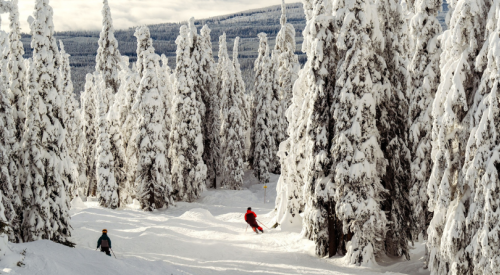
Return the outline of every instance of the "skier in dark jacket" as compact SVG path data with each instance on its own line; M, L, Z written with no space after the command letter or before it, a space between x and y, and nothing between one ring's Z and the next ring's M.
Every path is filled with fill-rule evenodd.
M106 255L111 256L110 250L111 248L111 241L109 237L107 235L107 230L103 228L102 233L103 233L101 237L99 239L97 243L97 248L101 247L101 251L106 253Z
M254 232L258 234L258 230L263 233L264 233L263 229L258 224L256 220L257 215L251 209L251 207L248 207L247 212L245 215L245 220L252 228Z

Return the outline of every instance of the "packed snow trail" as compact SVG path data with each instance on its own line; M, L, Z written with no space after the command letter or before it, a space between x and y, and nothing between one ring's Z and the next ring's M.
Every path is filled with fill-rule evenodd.
M85 275L92 274L225 274L229 275L248 274L274 274L278 275L301 274L321 275L328 274L426 274L418 271L421 264L418 257L414 255L411 262L391 259L380 259L381 267L365 268L345 265L341 257L335 257L331 259L320 259L314 255L314 242L300 238L300 228L292 232L283 232L278 229L264 229L265 233L257 235L250 228L245 232L246 224L243 217L247 207L251 206L258 216L257 218L267 226L271 226L278 176L271 174L271 183L267 191L267 202L264 204L264 190L262 185L256 185L254 178L247 173L245 177L246 189L241 191L211 190L204 193L201 199L194 203L177 203L177 207L151 213L135 209L131 206L122 210L112 210L98 207L97 202L73 203L72 213L73 241L77 244L76 248L70 248L47 241L12 245L14 250L20 252L26 248L25 266L5 269L0 265L0 273L40 275L79 274ZM105 227L108 231L117 260L95 250L97 241ZM422 254L422 248L418 247L418 253Z

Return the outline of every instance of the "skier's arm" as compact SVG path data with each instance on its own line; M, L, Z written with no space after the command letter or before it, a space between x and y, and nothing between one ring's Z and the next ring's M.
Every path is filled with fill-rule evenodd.
M97 244L97 248L99 248L101 244L101 238L99 238Z
M111 239L107 238L109 239L109 244L110 250L112 248L111 243Z

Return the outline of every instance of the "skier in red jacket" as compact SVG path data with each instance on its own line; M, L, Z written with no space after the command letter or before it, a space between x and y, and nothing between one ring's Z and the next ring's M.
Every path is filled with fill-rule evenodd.
M258 234L258 230L263 233L264 233L263 229L258 224L256 220L257 215L251 209L249 206L245 215L245 220L252 228L254 232Z

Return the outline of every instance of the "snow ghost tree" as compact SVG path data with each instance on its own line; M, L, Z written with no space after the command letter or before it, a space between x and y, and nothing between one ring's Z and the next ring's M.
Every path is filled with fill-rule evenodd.
M71 70L69 56L65 51L63 42L60 40L60 65L59 72L61 76L62 87L63 107L66 114L65 119L62 121L66 128L66 144L70 158L69 163L71 164L65 172L70 182L66 190L71 198L75 194L76 189L79 185L79 171L78 171L81 161L78 152L80 144L80 123L78 113L78 104L75 98L73 83L71 79Z
M379 22L385 41L385 47L376 49L381 58L386 61L386 70L380 70L390 80L390 88L381 90L379 96L377 126L380 133L380 144L385 157L388 161L387 171L382 178L383 185L388 192L382 204L382 209L388 213L387 218L391 225L388 229L385 244L385 250L387 254L398 257L403 256L410 259L408 243L412 238L413 217L411 213L411 205L409 200L410 178L410 152L408 148L408 100L407 96L409 80L409 75L407 69L408 63L407 54L408 50L407 35L408 29L401 5L395 0L377 0Z
M271 56L271 62L269 74L270 74L270 85L272 90L272 94L271 109L269 113L270 117L270 124L268 124L273 126L269 128L275 144L272 145L273 150L271 151L270 172L275 174L279 174L281 170L279 158L277 157L277 153L279 145L284 138L286 133L280 131L279 124L279 114L282 113L280 102L280 95L278 68L279 64L278 57L279 54L277 50L273 50Z
M55 69L59 67L59 53L54 35L53 12L47 0L37 0L35 4L35 19L31 21L33 57L30 80L30 101L27 105L28 120L27 118L25 137L23 143L25 176L24 180L23 200L25 200L25 208L22 227L24 241L32 241L42 239L49 239L56 242L68 244L70 233L69 199L66 195L66 187L69 183L63 172L72 165L66 160L69 160L65 139L66 129L64 123L65 113L63 104L65 96L61 88L61 80L60 73Z
M137 39L137 51L136 49L137 57L137 61L136 63L137 71L141 79L142 79L145 68L144 67L143 56L149 47L152 47L152 41L149 28L145 27L146 26L142 26L137 28L135 33L134 34L134 35Z
M219 110L220 112L219 100L217 86L217 75L215 62L213 56L211 39L210 34L211 30L206 25L201 29L201 34L196 36L195 47L193 58L196 77L196 88L195 92L200 95L203 102L204 110L203 129L204 147L203 160L207 167L207 185L213 188L216 188L216 178L220 170L218 166L220 159L220 139L219 135L220 123Z
M137 64L136 62L137 72L131 76L128 88L129 92L126 97L125 103L128 109L128 116L125 122L125 130L130 132L124 134L124 141L127 163L127 179L130 191L132 191L134 195L138 189L137 182L137 173L139 157L139 150L137 140L139 137L139 126L137 122L139 118L138 116L137 109L133 109L137 102L137 94L140 82L144 75L144 58L143 56L149 47L152 47L152 41L149 28L142 26L136 29L134 35L137 39ZM135 91L131 90L135 87Z
M169 139L171 128L171 115L173 90L172 83L172 71L168 64L168 60L166 56L162 54L161 58L161 66L158 59L156 67L158 76L158 87L160 95L162 99L163 107L162 106L164 115L162 120L163 130L163 138L165 146L165 156L167 160L167 163L171 164L171 160L168 154L170 150L170 139ZM167 172L170 174L170 171Z
M135 147L135 140L130 140L137 122L136 116L132 109L140 80L137 73L133 69L129 68L129 60L127 56L122 56L119 73L120 81L120 87L113 104L108 115L108 120L110 124L110 135L111 145L115 163L115 178L119 185L119 190L118 194L120 199L120 205L132 204L132 200L136 193L134 188L135 180L130 177L131 170L134 174L137 165L135 151L131 156L127 154L130 147ZM134 146L129 146L132 142Z
M10 20L9 47L10 46L8 61L9 83L3 83L9 85L11 96L11 103L13 107L13 116L15 123L15 133L16 141L20 144L24 129L24 123L26 115L26 99L27 95L26 86L26 69L23 57L24 53L23 43L20 41L21 37L21 32L19 20L19 15L18 0L11 1L12 6L9 18Z
M189 36L192 41L192 53L191 51L192 66L194 74L198 77L192 80L194 81L193 86L195 91L197 106L200 115L201 121L205 121L205 117L206 109L205 102L206 98L205 94L208 81L204 79L213 67L211 66L207 66L207 62L209 58L207 56L207 46L202 46L201 43L206 43L197 41L200 39L195 24L195 20L193 16L189 21L189 30L190 32Z
M278 145L287 138L286 134L288 127L288 122L286 116L286 110L290 107L293 93L292 92L293 85L297 79L300 66L298 61L298 57L295 53L296 48L295 33L295 29L292 24L287 23L286 10L286 5L284 0L282 1L281 30L277 35L275 48L278 52L278 70L279 92L281 112L278 115L278 133L283 136L278 137Z
M8 225L8 235L10 240L14 242L20 238L19 226L16 211L20 211L22 206L19 194L20 194L18 176L18 166L16 161L14 161L15 155L18 151L16 147L18 144L16 141L15 132L16 130L13 115L14 109L9 100L7 95L7 91L4 85L0 85L0 223L4 223ZM0 227L6 226L2 224Z
M130 198L134 198L136 193L136 189L135 185L136 177L135 173L137 169L137 146L136 139L138 134L135 130L137 125L138 115L132 108L135 104L136 96L141 79L135 70L129 70L127 67L121 70L122 77L122 86L125 95L124 102L121 108L121 114L120 119L121 125L121 133L126 162L126 177L125 190ZM125 199L123 192L121 192L120 199Z
M476 110L471 109L478 87L480 73L474 61L484 42L488 3L481 1L469 1L462 0L455 2L450 2L450 9L453 13L448 18L449 29L441 35L441 44L443 48L440 67L441 77L432 108L433 125L432 130L432 150L431 154L433 165L427 189L428 199L428 210L434 214L428 229L429 268L432 274L466 274L472 266L465 248L471 242L470 237L475 234L473 226L466 224L467 208L471 201L470 188L464 180L463 167L465 160L466 147L469 136L471 119Z
M172 71L168 64L168 59L163 53L161 56L161 67L157 68L158 74L160 95L161 95L163 101L165 117L164 118L164 129L165 141L167 145L166 150L169 151L170 146L169 142L169 138L171 126L171 107L173 92L172 82L171 78L172 74Z
M109 138L111 149L111 153L113 154L115 179L118 185L118 197L120 200L120 206L125 205L132 202L131 199L127 184L127 176L126 169L127 163L125 155L125 151L122 128L126 117L126 110L124 107L125 103L126 91L125 87L128 80L126 76L130 70L128 67L128 58L123 58L120 64L120 71L119 75L120 79L120 88L118 89L118 93L114 94L114 100L110 102L109 111L107 115L109 130Z
M368 1L349 2L345 1L336 1L334 7L341 26L337 42L340 63L338 67L334 98L332 107L334 124L333 142L331 151L333 178L335 185L334 195L336 214L342 222L344 233L353 233L352 238L347 246L346 260L350 263L367 265L375 263L375 256L384 251L384 242L387 229L387 217L380 207L385 191L380 179L384 176L387 162L381 149L379 133L377 129L377 104L382 97L387 94L390 86L389 81L383 73L386 68L382 57L377 54L383 43L382 34L378 26L378 18L375 7Z
M121 61L121 56L118 47L118 43L114 35L114 31L110 8L107 0L103 0L102 19L102 29L98 43L99 47L97 52L96 61L96 71L104 76L106 84L106 88L112 88L113 93L117 93L120 86L118 72L118 65Z
M118 196L120 200L120 206L124 205L131 202L130 198L130 194L127 189L126 166L126 159L122 131L123 124L122 120L125 116L123 112L122 114L125 97L125 90L120 87L118 93L117 93L110 97L115 100L110 100L109 110L107 114L107 120L109 131L108 131L110 143L110 151L113 155L114 165L114 176L118 186ZM127 79L122 79L120 80L126 83Z
M222 187L228 189L236 190L241 189L243 182L243 154L244 152L242 138L243 140L243 125L241 111L240 112L241 100L239 90L236 90L236 84L235 73L233 63L229 58L221 60L226 64L222 66L221 75L221 79L222 83L219 91L223 96L223 100L224 104L221 109L222 119L221 139L222 141L221 147L223 168L222 169ZM225 35L223 35L220 40L219 48L223 48L227 49Z
M111 151L111 146L109 134L109 124L107 118L109 103L113 96L112 88L106 88L106 83L105 76L98 75L97 81L98 86L96 111L97 125L96 161L97 191L97 196L100 206L108 208L115 209L119 206L118 189L118 185L116 181L114 172L115 168L113 155Z
M206 187L205 184L207 169L202 159L203 151L203 139L200 113L197 107L201 105L197 101L198 97L193 87L195 76L192 65L193 60L191 56L193 45L192 35L187 26L181 26L180 30L180 34L176 41L177 47L177 51L175 77L174 85L175 93L172 106L172 128L170 136L171 149L170 154L172 161L171 171L172 175L172 179L173 195L175 199L190 202L198 198Z
M288 130L288 139L281 143L279 149L278 153L281 163L281 175L277 185L276 210L276 223L280 225L283 230L290 226L298 226L302 224L302 219L299 213L304 211L304 204L302 188L305 180L306 152L305 140L307 127L306 118L309 114L309 103L311 102L307 92L309 88L307 79L311 63L307 63L304 69L299 71L297 80L293 86L293 95L289 109L285 113L289 123ZM307 21L312 20L313 8L309 0L304 3L304 9ZM308 43L302 43L302 52L307 53L309 50ZM309 38L310 32L306 31L302 33L306 42Z
M27 110L27 116L25 124L25 132L23 137L22 150L22 162L23 166L21 186L22 190L22 202L24 206L20 215L22 218L22 231L23 241L30 241L48 237L50 233L46 225L50 224L49 215L49 209L50 205L47 192L47 188L44 181L45 166L42 161L43 157L44 149L39 142L39 137L43 127L42 120L43 113L37 111L42 104L36 80L36 68L33 60L30 60L29 70L27 75L29 84L27 102L26 106Z
M144 75L141 81L136 98L136 102L134 107L139 115L137 145L139 152L138 165L136 183L138 189L136 194L141 205L142 209L149 211L156 209L167 208L174 203L171 194L172 190L171 183L171 178L169 172L169 163L167 162L164 135L163 117L164 113L163 109L163 102L159 92L158 85L157 70L156 66L158 57L154 52L154 48L150 47L142 54L144 63L142 67Z
M274 124L273 95L273 85L272 62L269 53L269 46L265 42L266 50L261 61L256 63L260 68L255 70L259 72L257 85L255 90L254 97L255 114L253 123L252 136L253 151L251 155L253 156L252 163L255 177L259 180L259 182L264 184L269 182L269 173L272 169L273 153L275 150L275 140L272 134ZM263 34L259 34L260 39L267 41L267 37Z
M254 73L255 71L254 80L254 88L251 95L250 102L250 126L251 130L250 137L250 146L248 158L248 162L252 168L254 163L255 141L255 120L257 113L256 107L258 103L257 101L258 87L261 81L263 72L262 65L263 60L266 55L266 53L269 54L268 45L268 41L266 33L260 33L258 36L260 41L259 43L258 56L254 63ZM219 61L221 57L219 53Z
M497 72L500 67L500 63L498 59L498 48L500 44L500 25L498 21L498 14L500 3L494 2L488 16L488 36L483 48L476 60L476 66L483 71L482 81L475 96L472 111L476 111L471 117L471 130L466 151L464 170L464 185L468 186L469 191L465 194L469 197L470 203L467 209L459 209L459 213L469 211L466 221L468 231L464 231L468 254L465 258L470 259L468 267L461 262L454 264L460 267L461 274L497 274L500 268L499 238L500 222L498 210L499 206L500 183L499 178L500 156L500 142L499 138L500 128L499 103L500 95L498 90L500 78ZM459 222L464 222L456 219Z
M318 1L311 11L304 32L304 38L303 51L307 54L308 60L303 70L304 77L302 81L308 95L308 102L303 119L305 124L305 151L306 162L304 167L305 171L304 185L304 204L305 202L303 233L306 237L315 242L317 255L324 256L331 251L336 251L336 245L330 247L329 234L334 233L328 231L328 225L333 206L331 184L329 180L330 160L329 153L331 145L330 128L331 119L330 104L333 96L335 81L336 50L333 35L333 24L332 7L330 1Z
M442 5L442 1L431 2L419 0L416 6L416 15L412 18L410 31L415 43L415 49L409 65L409 71L411 79L408 89L409 101L409 117L410 121L409 136L409 147L411 151L411 185L410 199L412 204L413 214L416 226L415 231L416 235L420 234L427 235L427 227L431 217L427 207L427 184L429 180L432 166L431 156L432 104L439 82L440 73L439 66L439 57L441 53L441 46L438 37L442 31L441 25L436 17Z
M246 96L246 90L242 75L241 68L238 57L239 57L239 45L240 37L236 37L234 42L233 53L233 63L235 74L235 93L239 98L240 105L239 107L241 114L241 121L243 129L243 135L241 140L242 144L242 150L246 151L246 142L247 134L250 129L249 120L250 116L250 112ZM243 155L243 161L247 160L247 155Z
M80 155L82 159L82 166L81 170L80 181L86 185L83 186L85 196L96 196L96 171L95 162L96 146L95 148L97 133L97 120L96 116L97 112L96 101L96 88L94 82L94 77L91 73L86 75L85 91L81 95L81 120L82 144L80 148Z

